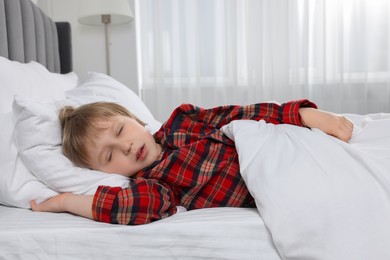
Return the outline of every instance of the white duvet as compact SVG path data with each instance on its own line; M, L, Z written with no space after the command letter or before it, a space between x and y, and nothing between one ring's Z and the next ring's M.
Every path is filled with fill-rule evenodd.
M345 143L316 129L311 130L290 125L277 125L267 124L263 121L233 121L222 129L236 143L242 175L251 193L255 198L257 207L266 225L269 229L277 249L283 259L304 259L345 260L390 259L390 114L377 114L366 116L349 116L355 124L353 136L349 143Z

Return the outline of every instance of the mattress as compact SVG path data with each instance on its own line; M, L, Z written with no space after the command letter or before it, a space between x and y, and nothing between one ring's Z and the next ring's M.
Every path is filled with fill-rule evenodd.
M123 256L129 259L249 259L280 260L269 233L256 209L238 208L212 208L195 210L177 214L171 217L150 224L138 226L123 226L102 223L65 213L55 213L33 212L29 210L4 206L0 206L0 259L116 259Z

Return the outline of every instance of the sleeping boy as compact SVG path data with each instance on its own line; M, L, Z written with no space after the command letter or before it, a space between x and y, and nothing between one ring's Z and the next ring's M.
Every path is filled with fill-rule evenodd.
M264 120L268 123L279 124L291 124L304 127L317 128L328 134L348 142L352 134L353 124L343 116L317 109L316 104L304 99L281 104L271 103L261 103L245 106L222 106L209 109L205 109L188 104L184 104L175 109L169 118L156 133L152 135L141 120L118 104L107 102L98 102L84 105L77 108L65 107L60 111L63 153L77 166L123 175L131 178L127 188L99 186L94 195L77 195L70 193L60 194L38 205L32 200L31 205L33 211L67 212L108 223L135 225L149 223L175 214L179 205L188 210L215 207L255 207L254 199L250 194L240 174L238 155L233 141L223 134L220 128L233 120L245 119L256 120ZM283 158L275 157L275 161L262 163L275 163Z

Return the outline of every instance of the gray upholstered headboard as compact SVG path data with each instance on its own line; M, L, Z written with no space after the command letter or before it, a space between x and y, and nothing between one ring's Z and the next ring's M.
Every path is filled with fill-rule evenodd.
M37 6L29 0L0 0L0 55L9 59L25 63L33 60L38 62L45 66L50 72L65 73L72 71L72 57L70 24L66 22L54 22Z

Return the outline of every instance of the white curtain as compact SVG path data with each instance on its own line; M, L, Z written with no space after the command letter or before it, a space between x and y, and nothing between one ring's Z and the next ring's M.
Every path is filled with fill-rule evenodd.
M164 121L175 107L186 102L205 107L210 107L225 104L246 104L271 100L283 102L293 99L307 98L317 103L320 108L336 112L361 114L379 112L390 112L390 1L382 0L136 0L136 9L140 92L144 101L158 119Z

